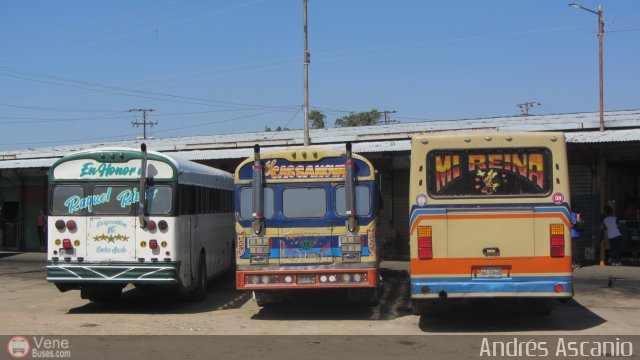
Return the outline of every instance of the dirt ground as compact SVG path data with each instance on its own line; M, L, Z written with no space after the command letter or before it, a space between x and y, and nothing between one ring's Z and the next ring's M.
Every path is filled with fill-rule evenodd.
M162 291L145 292L127 286L120 301L116 303L94 303L81 299L78 291L60 292L45 280L43 258L23 255L0 258L0 320L0 334L83 335L183 335L206 334L243 335L368 335L477 334L509 334L636 335L640 333L640 268L630 267L603 268L588 267L577 270L575 274L575 299L563 304L558 303L551 316L543 317L530 315L523 309L502 304L480 303L454 307L439 314L419 317L411 313L409 303L409 279L405 263L384 263L385 291L380 305L371 309L348 306L338 294L318 292L308 294L283 305L270 308L259 308L249 292L239 292L234 289L233 273L211 282L206 300L202 302L191 302L182 296Z

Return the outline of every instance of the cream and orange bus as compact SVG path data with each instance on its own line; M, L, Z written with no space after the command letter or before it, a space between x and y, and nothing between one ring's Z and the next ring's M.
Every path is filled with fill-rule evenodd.
M491 298L523 298L541 312L549 313L553 299L567 299L573 296L570 226L569 182L564 134L555 132L493 132L489 133L460 133L416 136L412 140L410 190L411 298L414 312L420 314L431 306L448 299Z

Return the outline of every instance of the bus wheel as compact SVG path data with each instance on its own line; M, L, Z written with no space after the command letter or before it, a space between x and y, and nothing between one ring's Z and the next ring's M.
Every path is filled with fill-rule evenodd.
M424 311L424 307L422 302L414 300L411 300L411 304L412 310L414 315L418 315L419 316L423 315Z
M81 298L96 302L117 302L120 298L122 291L122 286L116 285L118 286L83 287L81 290Z
M199 262L198 271L197 283L196 288L192 290L191 295L191 299L194 301L201 301L205 300L207 292L207 273L205 257L204 255L201 255Z
M281 302L282 298L275 293L271 291L254 291L254 297L258 306L261 307L265 307Z
M378 306L380 302L381 290L378 286L374 288L369 288L361 289L363 288L349 289L347 291L347 299L349 303L371 307Z

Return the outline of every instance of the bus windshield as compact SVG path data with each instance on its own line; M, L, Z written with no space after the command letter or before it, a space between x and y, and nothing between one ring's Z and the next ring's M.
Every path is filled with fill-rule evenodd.
M551 187L551 155L549 150L544 148L489 148L487 149L433 150L427 154L427 170L426 175L428 191L432 197L489 197L512 196L545 196L549 194Z
M52 215L132 215L134 206L139 202L139 194L138 189L134 184L118 185L112 185L98 184L90 186L76 184L72 185L55 185L51 191ZM156 185L147 187L146 194L147 204L146 213L152 215L167 215L172 211L173 195L171 186L165 185Z

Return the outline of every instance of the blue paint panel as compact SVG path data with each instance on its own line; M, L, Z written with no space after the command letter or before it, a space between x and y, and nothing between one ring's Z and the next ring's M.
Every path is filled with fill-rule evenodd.
M472 280L466 279L462 282L460 279L450 278L441 279L435 278L411 278L411 285L412 294L421 295L421 288L428 285L431 294L436 294L442 291L446 291L449 295L462 294L471 295L475 294L480 295L488 293L547 293L554 292L554 286L559 284L563 286L563 292L573 293L573 286L572 277L568 276L541 276L537 277L517 277L506 279L486 279Z
M322 248L326 247L328 248L324 254L324 256L331 256L341 258L342 254L341 248L339 245L339 236L304 236L292 239L283 237L271 237L271 247L269 253L269 257L273 259L279 259L281 250L280 245L282 240L288 245L287 248L307 254L320 252ZM367 246L368 242L368 236L364 235L366 240L365 244L362 248L361 257L372 256ZM247 247L247 250L241 258L244 259L250 259L250 252ZM304 244L298 244L308 241L311 246L307 248ZM303 264L295 264L299 266ZM247 245L248 247L248 238L247 240Z

